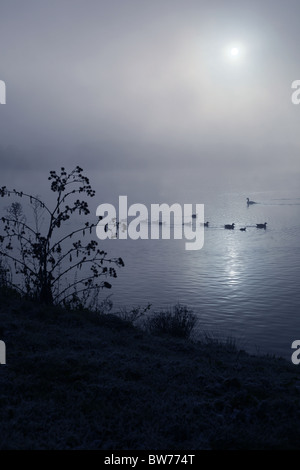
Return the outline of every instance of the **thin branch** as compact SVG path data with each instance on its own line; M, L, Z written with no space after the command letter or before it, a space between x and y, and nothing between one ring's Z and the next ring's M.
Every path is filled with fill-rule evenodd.
M61 263L65 258L76 251L80 252L80 254L84 256L86 247L85 246L81 246L79 247L73 247L63 255L59 257L59 258L55 264L49 272L50 273L52 273Z
M25 196L26 197L30 199L31 200L29 201L34 200L40 203L41 207L42 207L47 210L50 215L51 213L47 206L38 198L34 196L28 194L21 191L11 190L5 189L6 193L9 194L13 194L18 196L21 197Z
M72 270L77 267L83 264L88 263L94 263L98 268L102 269L102 266L97 263L97 261L99 261L103 263L105 261L109 263L117 262L119 260L118 259L94 258L92 259L83 259L75 264L71 266L54 279L52 286L64 275Z
M33 276L38 277L37 273L36 273L23 262L15 258L7 253L0 251L0 255L7 257L17 263L18 263L23 266L26 270L28 269L31 273Z
M7 218L7 217L4 216L0 219L4 222L12 223L14 224L18 224L22 225L22 227L27 229L33 233L37 238L38 234L29 226L25 223L20 221L15 221L17 220Z
M89 275L89 277L84 278L69 285L54 297L54 301L59 297L65 292L70 289L74 288L75 285L81 284L89 280L93 281L93 277L92 279ZM104 275L107 273L102 273L98 275L101 276L99 275ZM86 290L87 289L92 286L86 286Z
M88 287L81 289L80 290L75 293L78 294L85 291L85 292L88 291L95 289L104 288L104 282L103 285L96 285ZM69 297L74 295L74 293L70 293L61 300L60 299L59 303L63 302Z
M11 234L3 235L2 237L2 241L3 241L7 238L8 238L18 237L19 242L21 240L19 239L25 240L30 246L32 243L32 241L31 240L26 238L25 236L18 233L13 233Z
M72 232L72 233L65 236L58 241L49 249L48 254L50 254L54 249L57 246L67 239L70 238L77 233L82 232L85 230L88 230L92 228L97 226L97 224L92 224L88 226L86 226L84 227L76 230Z

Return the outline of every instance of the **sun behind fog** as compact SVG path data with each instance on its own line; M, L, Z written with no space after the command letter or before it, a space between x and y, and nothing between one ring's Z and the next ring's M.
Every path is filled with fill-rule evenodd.
M241 43L232 43L231 45L227 45L227 47L225 50L225 54L230 61L231 62L239 62L243 59L244 59L245 50L243 44Z
M237 47L233 47L230 52L231 56L238 56L239 54L239 49Z

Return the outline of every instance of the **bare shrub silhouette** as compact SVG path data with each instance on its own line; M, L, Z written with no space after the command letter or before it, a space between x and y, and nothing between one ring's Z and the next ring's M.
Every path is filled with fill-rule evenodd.
M61 237L59 230L64 227L69 219L76 214L86 216L90 213L87 201L77 198L78 192L88 197L94 197L95 193L91 186L87 177L82 174L83 170L78 166L68 174L62 166L59 174L55 171L50 171L51 190L55 193L55 201L52 209L38 197L14 189L10 190L5 187L0 188L0 196L24 198L29 202L34 214L34 220L32 224L28 222L20 202L13 202L1 219L3 226L3 232L0 236L0 253L2 260L9 264L10 270L14 272L14 278L9 279L10 286L16 289L25 297L36 299L43 303L82 307L86 306L90 297L95 304L95 297L104 288L111 288L111 284L105 279L117 277L116 267L124 266L123 258L110 258L105 251L99 249L97 241L91 238L92 230L98 223L85 222L80 228L68 231ZM41 230L41 225L45 226L45 230ZM43 224L40 223L43 216ZM87 240L84 244L83 239Z
M153 334L165 334L176 337L185 338L187 339L191 337L191 333L195 326L197 321L196 315L184 305L176 304L172 309L156 312L147 318L144 324L146 330Z

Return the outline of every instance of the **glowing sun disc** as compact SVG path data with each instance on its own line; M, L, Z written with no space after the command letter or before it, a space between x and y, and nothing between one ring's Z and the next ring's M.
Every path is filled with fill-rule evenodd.
M237 56L239 53L239 49L235 47L233 47L230 52L232 56Z

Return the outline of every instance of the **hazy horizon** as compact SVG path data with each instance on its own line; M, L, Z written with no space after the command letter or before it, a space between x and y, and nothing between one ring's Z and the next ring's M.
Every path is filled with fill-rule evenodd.
M1 185L31 188L33 181L38 192L44 190L49 170L64 166L69 169L79 164L90 178L101 200L123 194L131 195L142 202L155 199L196 198L209 191L252 191L297 189L299 185L299 134L300 108L291 102L291 83L300 77L298 54L300 4L293 0L284 4L278 1L254 1L246 5L239 2L167 1L89 1L11 2L3 0L1 5L0 38L2 45L0 79L5 81L7 89L7 105L0 105L1 139ZM239 57L230 57L231 47L239 48Z

